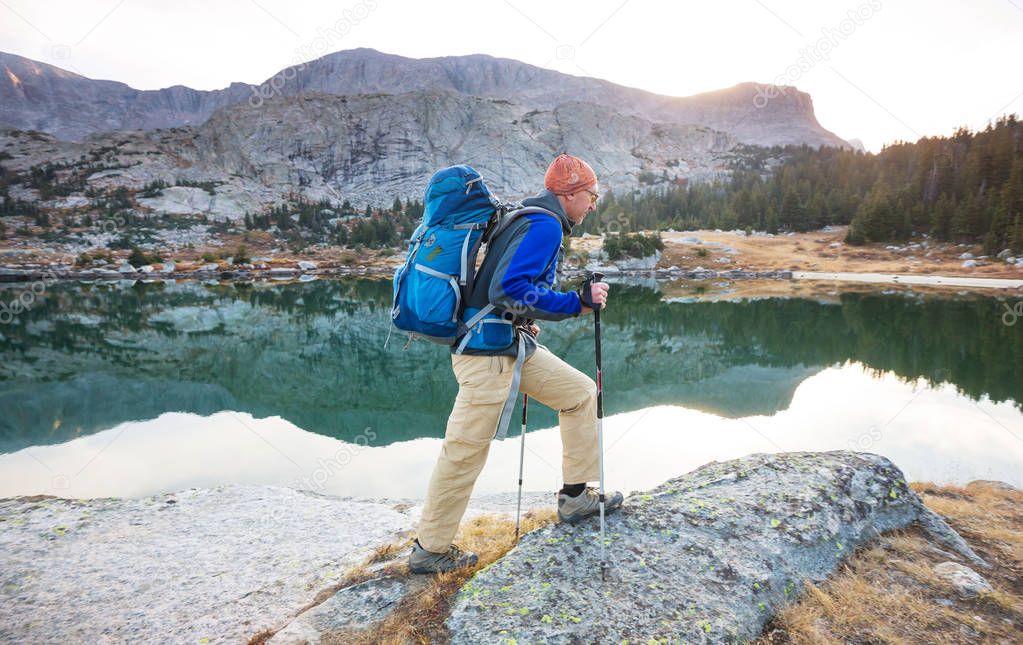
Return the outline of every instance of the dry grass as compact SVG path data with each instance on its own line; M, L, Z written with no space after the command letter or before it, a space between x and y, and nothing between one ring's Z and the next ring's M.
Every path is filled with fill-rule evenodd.
M388 544L379 546L368 556L364 562L347 571L338 583L322 589L316 594L312 600L297 611L296 616L326 601L342 589L362 583L375 578L381 578L400 573L400 566L394 561L388 566L376 566L393 559L403 549L410 548L413 538L406 537ZM279 629L266 629L249 638L248 645L261 645L274 635ZM408 573L406 565L404 574Z
M459 546L477 554L479 560L476 566L449 573L426 576L413 575L409 572L405 557L411 548L412 536L377 548L363 563L347 573L342 581L319 592L312 602L301 609L300 613L327 600L342 589L376 578L409 578L409 590L405 597L386 619L367 630L346 630L322 635L321 645L335 644L356 645L404 645L410 643L428 643L448 640L443 623L448 616L450 599L474 574L497 560L514 547L514 519L503 515L476 516L463 524L455 540ZM533 510L523 513L521 529L524 534L554 522L557 516L553 509ZM249 639L249 645L263 645L277 630L265 630Z
M960 598L946 581L935 574L932 566L952 558L930 543L921 530L913 529L883 537L873 545L856 553L836 575L820 586L808 585L804 599L780 612L758 643L962 643L967 642L1018 643L1023 629L1023 493L978 482L965 488L917 484L913 486L929 507L943 515L983 558L993 565L992 569L980 571L996 590L972 599Z
M771 237L748 237L732 233L703 230L661 234L667 246L657 266L666 268L674 265L684 268L693 268L698 265L719 269L740 266L748 270L785 270L835 272L868 272L955 275L979 277L1022 278L1023 270L994 259L984 260L976 268L964 268L958 256L966 249L980 256L983 252L979 246L968 248L936 244L929 249L899 252L886 249L887 243L870 244L859 247L843 244L847 226L842 226L830 231L816 231ZM705 242L724 244L738 250L730 266L707 261L724 254L714 247L680 244L682 237L696 237ZM600 241L587 239L583 244L573 239L573 248L596 248ZM709 257L697 257L697 248L707 248ZM907 261L911 255L915 260Z
M414 539L410 537L403 540L380 546L375 549L373 553L368 559L366 564L375 564L391 560L401 551L411 548Z
M477 516L463 525L455 541L458 545L477 554L480 560L474 567L448 573L421 577L422 587L407 596L389 616L372 630L358 634L328 635L320 642L324 644L336 643L400 645L407 643L429 643L444 639L445 628L443 624L448 615L450 599L474 574L497 560L514 547L514 520L505 516ZM554 522L557 515L552 509L528 511L522 518L522 532L527 533ZM407 565L401 562L402 575L409 576Z
M997 484L976 483L964 488L917 484L912 485L928 506L943 515L993 568L979 572L994 586L994 591L975 598L961 598L946 581L935 574L932 566L956 557L938 547L918 527L887 535L855 553L835 575L821 585L808 585L801 601L782 610L757 641L760 645L780 643L806 644L885 643L1019 643L1023 632L1023 492L1001 488ZM407 645L448 641L445 625L451 599L470 577L514 548L514 521L506 516L480 516L464 524L456 543L479 554L479 563L471 569L433 576L411 576L405 561L411 537L377 548L363 564L349 572L341 583L320 592L307 608L325 601L339 590L371 579L396 577L408 579L408 593L386 619L365 630L324 634L320 643ZM556 521L553 510L528 512L522 520L525 533ZM252 638L249 645L260 645L274 634L270 629Z

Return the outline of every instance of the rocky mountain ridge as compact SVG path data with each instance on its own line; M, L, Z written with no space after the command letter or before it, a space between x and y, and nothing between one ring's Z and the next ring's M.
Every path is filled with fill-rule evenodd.
M204 91L178 85L157 90L138 90L120 82L90 79L58 67L0 51L0 126L45 131L63 139L79 140L91 133L129 129L150 129L202 124L218 109L242 103L258 108L269 98L316 93L347 95L370 93L398 94L411 91L442 92L510 100L531 109L549 110L576 101L604 106L622 114L671 123L700 125L729 133L744 143L757 145L794 144L849 146L846 142L820 126L814 115L811 96L790 87L779 87L768 93L756 83L741 83L731 88L685 97L664 96L594 78L574 76L512 60L482 55L413 59L363 48L335 52L306 63L281 70L258 86L236 82L220 90Z
M469 162L483 174L491 188L504 198L519 199L536 192L546 164L566 148L591 161L600 176L602 190L626 191L644 187L710 180L726 176L732 163L745 157L741 144L734 136L702 126L658 122L619 113L600 105L575 102L540 111L508 101L435 91L418 91L399 94L368 94L349 96L310 94L269 99L257 107L243 103L218 110L203 125L146 131L128 131L91 135L81 142L64 141L42 133L11 130L0 132L5 170L18 175L9 181L11 196L55 209L84 208L89 204L85 192L127 188L135 194L139 211L173 215L204 214L210 218L236 220L293 197L318 202L390 205L395 197L420 198L430 175L442 166ZM26 180L34 170L47 165L59 167L54 180L70 194L49 201ZM145 190L158 181L167 188Z

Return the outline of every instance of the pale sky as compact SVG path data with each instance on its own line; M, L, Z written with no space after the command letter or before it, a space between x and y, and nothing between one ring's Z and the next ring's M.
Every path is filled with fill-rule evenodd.
M415 58L482 53L504 57L576 75L591 76L668 95L682 96L728 87L742 81L789 83L812 95L819 123L844 138L859 138L873 151L890 142L951 133L961 124L977 130L1002 113L1023 113L1023 0L926 1L922 0L722 0L713 3L645 0L594 0L587 2L552 2L548 0L478 0L469 4L400 0L340 0L336 2L301 0L0 0L0 50L47 62L92 78L118 80L143 90L180 84L199 89L218 89L234 81L260 83L285 66L337 50L364 47Z

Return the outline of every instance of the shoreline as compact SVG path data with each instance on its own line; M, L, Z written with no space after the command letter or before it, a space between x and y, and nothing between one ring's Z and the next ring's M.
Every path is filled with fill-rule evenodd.
M74 282L83 283L133 281L151 282L172 281L215 281L224 283L312 281L323 278L336 279L358 277L389 278L396 267L370 265L355 267L331 267L308 270L295 267L275 267L268 269L200 269L181 271L130 271L96 268L78 271L66 267L50 268L38 267L22 268L0 267L0 284ZM973 291L1023 291L1023 279L994 278L921 274L862 272L813 272L782 270L761 271L697 269L662 268L652 269L618 269L612 266L599 266L600 270L609 278L627 278L704 281L711 280L760 281L819 284L829 283L891 285L932 288L955 288ZM571 270L563 273L562 277L572 280L584 277L587 271Z
M987 278L978 278L959 276L927 275L919 274L890 274L867 272L861 273L839 272L793 272L792 277L796 280L873 283L880 284L895 284L929 286L947 286L1001 289L1023 289L1023 279Z
M583 277L587 270L600 270L610 277L689 280L783 281L791 285L832 283L904 285L929 289L954 288L981 291L1023 289L1023 258L985 256L979 245L940 243L923 238L900 245L877 243L854 247L844 243L845 225L803 233L770 234L715 230L663 231L659 234L666 248L655 256L611 262L599 259L605 236L588 234L573 237L559 273L566 279ZM304 250L288 252L275 239L248 231L245 235L220 234L195 248L152 249L163 261L137 268L127 263L128 251L103 249L90 265L76 265L74 256L45 246L22 248L0 242L0 283L67 280L89 281L154 280L282 281L355 276L390 277L406 256L403 247L376 249L315 245ZM246 247L252 259L237 263L225 255L227 248Z
M0 267L0 283L27 282L38 280L91 281L146 280L182 279L187 280L203 280L216 278L226 281L283 280L294 278L345 277L366 275L379 276L392 276L396 266L369 265L356 267L329 267L313 269L304 269L297 267L275 267L267 269L200 269L181 271L127 271L101 268L75 270L68 267L48 268L40 267L22 268ZM765 271L746 271L733 269L720 271L698 268L694 270L668 269L618 269L612 266L598 267L605 275L617 277L709 279L758 279L787 280L793 278L793 272L785 270ZM586 271L573 269L562 273L563 277L570 278L585 277Z

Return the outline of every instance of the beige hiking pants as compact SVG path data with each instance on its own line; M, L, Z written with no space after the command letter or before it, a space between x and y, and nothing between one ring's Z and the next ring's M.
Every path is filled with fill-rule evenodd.
M447 423L445 438L429 484L428 493L417 532L420 543L427 551L444 552L453 541L476 480L485 463L503 406L509 394L515 360L513 356L452 355L452 367L460 387ZM564 483L574 484L595 481L599 478L598 451L596 427L596 386L592 379L569 365L539 344L534 352L522 365L520 391L543 404L558 411L563 448L562 466Z

